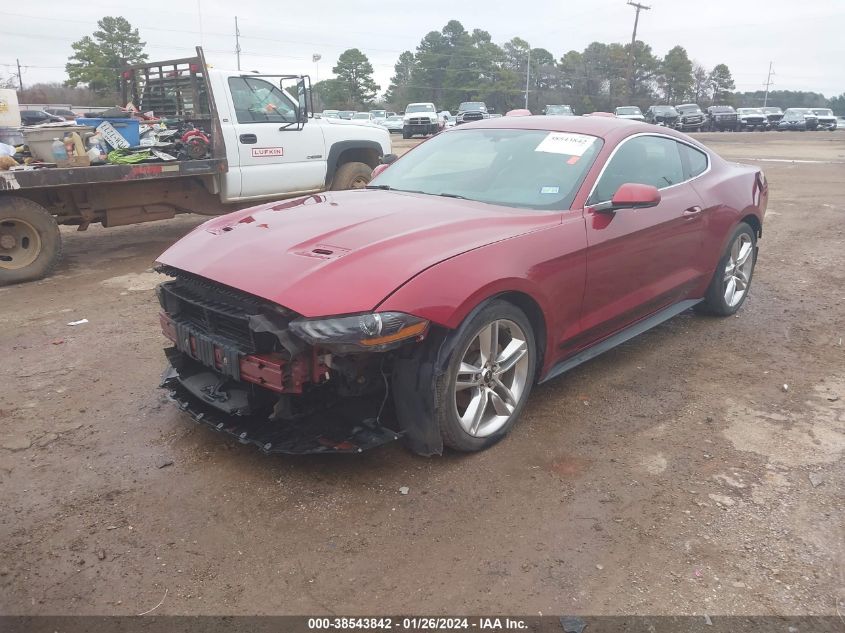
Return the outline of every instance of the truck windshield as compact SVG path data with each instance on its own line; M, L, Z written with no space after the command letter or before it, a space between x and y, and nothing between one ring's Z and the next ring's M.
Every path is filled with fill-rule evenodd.
M475 129L455 131L436 136L391 166L372 181L370 188L399 190L430 195L461 198L499 205L538 210L559 210L568 209L604 141L595 136L543 130L494 129Z
M550 105L546 107L546 115L572 115L573 113L572 108L568 106L558 105Z
M617 107L616 110L616 114L621 115L642 115L641 110L637 107Z
M468 111L472 111L479 110L483 112L486 111L486 105L482 102L464 102L459 105L459 112Z
M434 106L430 104L412 104L407 107L405 111L406 113L429 112L435 112Z

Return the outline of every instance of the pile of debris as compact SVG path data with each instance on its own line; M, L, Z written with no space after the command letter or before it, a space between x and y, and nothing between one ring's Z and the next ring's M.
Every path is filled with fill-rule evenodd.
M24 142L13 145L0 142L0 170L26 170L62 167L80 167L208 159L211 154L211 139L206 131L182 120L157 118L153 112L140 113L131 103L126 108L115 108L71 121L53 122L19 128Z

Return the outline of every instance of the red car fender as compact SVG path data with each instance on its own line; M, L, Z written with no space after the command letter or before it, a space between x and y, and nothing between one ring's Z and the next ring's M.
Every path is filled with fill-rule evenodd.
M518 293L517 301L526 301L536 307L543 324L534 324L543 362L537 377L542 377L559 355L559 343L578 332L586 272L586 232L583 215L579 212L566 212L560 225L505 240L467 252L435 265L416 276L395 291L378 306L378 311L398 311L410 313L452 330L456 329L477 306L494 297L509 293ZM528 314L529 318L539 316Z

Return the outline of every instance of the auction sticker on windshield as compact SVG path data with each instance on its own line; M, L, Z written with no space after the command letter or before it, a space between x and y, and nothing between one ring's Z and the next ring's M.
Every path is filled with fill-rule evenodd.
M554 153L580 157L586 152L595 141L596 137L580 134L570 133L550 132L534 150L538 152Z

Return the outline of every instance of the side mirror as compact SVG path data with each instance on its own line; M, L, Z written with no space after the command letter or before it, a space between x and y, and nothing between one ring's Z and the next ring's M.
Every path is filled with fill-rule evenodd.
M389 165L387 164L380 164L375 167L372 171L371 175L371 179L373 179L379 175L389 167Z
M661 202L661 196L659 190L654 186L636 183L626 183L621 185L613 196L611 201L597 204L591 207L594 212L603 213L612 213L621 209L637 209L648 208L656 206Z
M381 159L381 163L386 166L391 164L399 159L398 155L391 153L384 155Z

